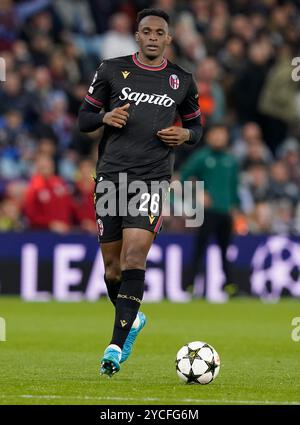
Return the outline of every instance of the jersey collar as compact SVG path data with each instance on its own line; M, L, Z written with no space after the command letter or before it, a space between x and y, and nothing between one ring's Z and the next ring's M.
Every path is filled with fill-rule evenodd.
M154 71L160 71L164 69L167 65L167 61L166 57L161 64L157 66L152 66L141 63L138 58L138 53L136 53L132 55L132 59L135 64L136 65L141 68L145 70Z

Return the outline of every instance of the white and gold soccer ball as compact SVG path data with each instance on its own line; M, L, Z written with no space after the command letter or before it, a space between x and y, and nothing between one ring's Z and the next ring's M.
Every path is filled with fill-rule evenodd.
M175 362L177 374L181 380L186 383L207 384L213 381L218 375L220 368L220 357L214 348L210 345L204 342L198 341L194 341L183 346L177 353Z

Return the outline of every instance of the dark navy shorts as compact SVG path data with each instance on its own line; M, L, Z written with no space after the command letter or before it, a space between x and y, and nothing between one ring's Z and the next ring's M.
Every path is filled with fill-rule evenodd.
M155 234L159 233L162 227L162 207L168 193L169 184L167 180L161 181L143 183L145 184L138 188L139 182L125 183L114 183L110 180L99 175L95 179L95 187L94 200L98 232L98 239L99 243L116 241L122 239L122 232L124 228L139 228L147 230Z

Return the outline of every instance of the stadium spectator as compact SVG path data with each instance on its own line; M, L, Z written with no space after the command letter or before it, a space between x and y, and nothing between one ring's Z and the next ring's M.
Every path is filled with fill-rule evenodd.
M43 115L43 122L47 124L52 130L56 136L58 143L58 149L61 153L70 147L71 139L73 128L75 122L74 118L68 112L68 101L66 96L63 91L55 91L48 97L47 101L46 108Z
M261 160L267 163L271 163L273 156L270 150L263 140L262 131L258 124L254 122L249 122L244 125L241 130L241 136L233 141L231 148L232 153L236 157L240 164L247 166L247 162L253 159L256 160Z
M294 232L294 228L295 224L293 219L294 211L293 207L289 201L281 199L272 204L272 221L271 219L272 226L272 232L276 234L289 234Z
M291 206L295 207L300 200L299 195L299 189L296 184L290 181L288 171L286 164L282 161L278 160L272 164L271 169L270 191L270 195L271 199L275 201L284 200L288 202Z
M68 149L63 151L62 155L60 155L58 162L58 172L61 177L65 180L70 183L74 183L77 171L78 161L78 155L76 151L72 149Z
M272 54L272 48L269 40L262 41L255 41L250 44L248 54L248 59L244 66L244 67L236 77L234 84L234 94L236 102L235 103L239 121L243 123L251 121L259 122L261 119L258 108L259 98L269 70L269 64Z
M257 139L258 140L254 140L248 145L248 149L247 154L241 164L241 169L246 170L251 164L259 162L263 162L268 165L271 161L271 157L268 151L265 146L261 140Z
M176 21L174 29L174 45L178 51L178 55L177 59L180 66L184 67L190 71L195 72L197 65L206 55L206 51L203 38L201 34L196 31L196 27L193 16L189 13L181 13Z
M57 12L64 24L64 28L69 30L78 33L90 35L96 33L96 27L95 22L92 16L93 11L89 8L88 2L84 2L80 0L64 0L63 2L59 0L55 0L53 1L55 8L56 12ZM100 6L99 1L97 6L101 7ZM108 3L103 1L100 3Z
M269 172L267 167L264 161L251 162L243 175L241 188L240 189L241 203L243 211L247 214L252 214L255 210L255 205L259 203L269 202L271 198L270 193L270 189Z
M260 195L269 185L274 155L287 165L288 180L300 190L300 131L299 84L291 78L291 58L299 55L300 31L297 23L300 18L299 2L275 0L262 2L209 0L134 0L125 2L118 0L105 1L37 0L1 0L0 5L0 57L5 60L6 81L0 84L0 184L3 202L7 199L6 186L18 179L30 179L36 153L45 153L54 158L57 173L74 188L79 164L82 158L93 154L95 143L102 135L98 132L83 136L75 124L79 107L93 76L94 69L107 54L121 56L125 38L131 50L135 50L134 31L135 14L142 8L154 6L165 10L171 15L173 30L173 44L167 49L167 57L192 72L198 80L203 121L207 125L224 119L228 124L233 142L232 151L240 166L242 204L250 223L249 230L268 231L267 226L252 223L265 222L261 217L269 217L268 208L272 211L270 229L281 227L273 202L281 204L279 215L284 219L289 216L287 199L262 200ZM194 153L187 147L181 147L178 151L175 165L177 169ZM300 222L300 207L291 206L291 222ZM266 187L253 187L253 181L259 181L258 174L263 174L268 183ZM180 229L180 221L170 218L167 228ZM290 227L291 231L300 233L300 225Z
M0 231L19 231L25 229L25 223L24 218L22 212L22 208L25 194L27 186L27 182L23 180L13 180L5 183L3 196L2 203L0 199Z
M53 159L55 159L57 154L56 143L54 139L44 137L38 140L37 153L39 154L43 154L52 158Z
M205 32L209 24L210 19L209 2L206 0L193 0L190 2L190 6L195 20L197 30L201 33L201 32Z
M198 66L196 76L199 92L199 103L204 121L208 125L218 122L224 119L225 113L225 99L223 90L217 80L220 72L218 64L214 58L205 58Z
M28 168L26 164L27 159L29 159L31 155L32 149L34 149L34 141L25 125L22 113L16 109L12 109L7 112L2 119L0 117L0 176L6 180L13 179L23 176L28 176Z
M280 48L277 60L270 70L260 94L258 109L264 115L262 121L265 138L274 153L279 145L286 137L288 125L297 121L296 97L298 87L291 77L291 66L292 56L290 47L285 45Z
M0 92L0 113L3 114L9 110L17 109L18 110L26 111L30 104L30 100L29 96L27 96L22 87L22 83L18 73L12 71L12 72L7 73L5 84L3 84L3 88Z
M218 54L220 63L227 75L226 76L229 80L227 86L232 84L234 77L241 69L242 64L245 56L245 44L241 38L233 36L227 40L225 45L220 49Z
M131 33L131 22L127 14L123 13L118 13L113 15L110 22L110 30L105 34L103 38L101 52L102 58L106 59L113 58L119 56L124 56L135 53L137 49L137 45L133 36Z
M72 225L74 217L74 204L69 190L66 184L61 177L55 175L54 168L54 163L52 158L43 154L38 154L35 164L35 173L32 177L25 197L24 208L25 214L28 220L31 229L40 230L47 229L59 233L65 233L69 231Z
M228 129L223 125L218 124L209 128L206 137L207 146L198 152L192 154L181 170L181 180L184 181L192 177L204 182L204 221L197 232L194 252L189 270L186 277L186 285L193 285L201 261L207 245L211 236L214 236L221 250L222 262L226 285L232 284L232 279L230 273L230 267L227 258L227 249L229 245L232 233L232 216L235 210L239 207L238 188L238 167L234 157L227 152L229 140L229 136Z
M50 0L45 0L25 1L15 2L12 0L1 0L0 9L0 25L1 29L0 38L0 51L3 50L9 49L17 38L18 34L19 27L29 18L34 15L38 12L46 7L50 4Z
M254 211L250 214L248 222L249 229L251 233L256 234L268 234L272 232L272 222L273 218L271 205L267 202L260 202L255 205Z
M23 230L24 226L23 227L23 222L21 212L17 205L13 200L9 199L5 199L0 205L0 232L7 231L14 231Z
M97 233L95 214L94 205L94 191L95 183L93 178L94 172L94 163L89 159L84 159L79 162L78 170L75 187L75 213L77 221L81 229L86 231L90 233Z
M285 163L289 173L289 180L293 182L300 188L300 144L296 138L290 138L285 140L280 147L277 152L278 157Z
M93 18L97 27L97 31L101 34L105 33L108 29L109 23L109 18L116 12L120 9L120 0L112 0L108 1L98 0L88 0L88 2L91 12ZM72 0L68 0L72 8ZM77 1L80 3L83 3L79 0Z

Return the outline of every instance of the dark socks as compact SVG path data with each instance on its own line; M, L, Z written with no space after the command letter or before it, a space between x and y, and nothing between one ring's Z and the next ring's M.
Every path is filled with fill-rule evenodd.
M145 271L140 269L130 269L122 271L122 281L120 290L117 296L115 320L113 335L110 344L116 344L122 349L128 334L135 319L142 301L144 290Z
M107 289L108 295L110 299L114 306L116 306L117 297L121 286L121 280L113 279L115 280L108 280L104 274L104 279Z

